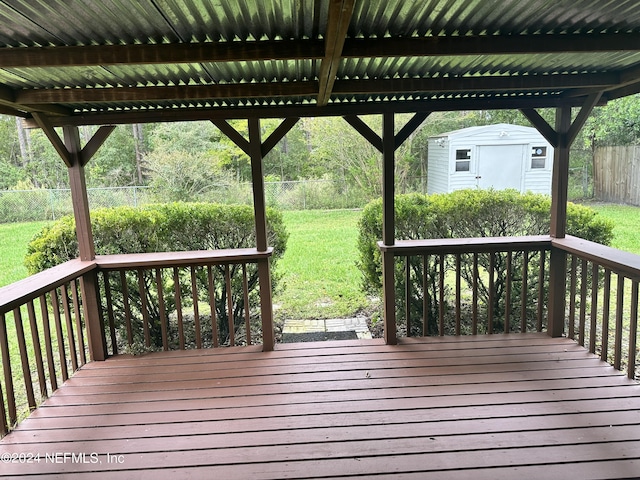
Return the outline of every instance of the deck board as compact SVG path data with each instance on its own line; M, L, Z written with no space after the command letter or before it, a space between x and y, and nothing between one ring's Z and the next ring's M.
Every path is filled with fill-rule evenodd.
M12 433L0 441L0 454L40 453L39 464L3 463L0 477L43 475L53 478L158 478L160 470L163 478L427 478L631 478L640 476L640 386L568 339L536 334L512 334L480 337L449 337L405 339L395 347L374 340L278 345L274 352L260 352L254 347L150 354L142 357L119 357L84 366ZM65 452L76 456L60 457Z

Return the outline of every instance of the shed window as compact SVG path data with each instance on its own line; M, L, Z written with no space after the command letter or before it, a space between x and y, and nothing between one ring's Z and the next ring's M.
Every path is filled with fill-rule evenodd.
M531 169L544 169L546 166L547 150L547 146L535 146L532 148L531 165Z
M456 149L456 157L455 172L470 172L471 149Z

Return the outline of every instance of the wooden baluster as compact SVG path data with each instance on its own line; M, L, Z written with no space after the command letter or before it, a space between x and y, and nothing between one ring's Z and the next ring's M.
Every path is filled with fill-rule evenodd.
M579 324L578 343L582 346L584 346L585 342L586 314L587 294L588 272L588 267L587 260L583 259L581 263L581 273L580 304L580 313Z
M571 257L570 271L569 306L569 317L568 338L573 339L575 338L575 326L576 304L575 300L577 288L576 284L577 280L577 257L573 255Z
M233 303L231 287L232 287L230 271L230 267L227 263L225 266L225 271L226 293L228 318L229 338L229 345L234 347L235 343L235 333L234 320Z
M55 289L50 292L50 296L54 318L54 323L56 334L58 348L59 360L61 370L62 380L64 382L69 378L68 373L67 361L66 357L64 337L62 333L62 327L59 303L57 289Z
M512 276L512 262L513 254L511 250L506 253L506 280L505 303L504 326L504 333L509 333L510 329L511 303Z
M251 329L250 320L249 297L248 284L246 264L244 263L242 264L243 286L243 292L244 308L245 320L246 340L246 344L249 345L251 344Z
M192 298L194 313L194 322L195 336L196 348L201 349L202 347L202 335L200 318L198 300L197 281L196 270L195 266L191 266L190 270L191 276L191 280Z
M605 268L605 280L603 306L602 340L601 359L606 362L608 358L608 337L609 331L610 309L611 278L611 270Z
M80 365L86 364L86 345L84 339L82 323L82 316L77 286L77 282L74 278L71 282L72 299L75 316L76 338L80 361Z
M422 283L423 293L422 311L423 313L422 336L428 336L428 317L429 313L428 298L428 277L429 255L423 255Z
M7 420L7 413L5 407L5 399L2 387L2 382L0 382L0 438L8 434L9 430L9 426Z
M6 398L8 418L7 428L3 428L6 430L17 422L17 413L15 395L9 349L5 313L0 313L0 354L2 359L4 382L6 390Z
M117 339L115 325L115 317L113 309L113 302L109 275L108 271L102 272L105 289L105 294L107 309L107 315L110 335L112 351L112 355L118 355L118 350Z
M215 292L213 270L211 265L207 266L208 283L209 297L209 301L211 312L212 341L214 348L219 346L218 333L216 312L215 297Z
M37 322L33 300L29 300L27 303L27 308L32 342L36 364L36 372L37 370L41 397L44 398L48 397L48 392L41 346Z
M539 266L538 287L538 301L537 324L537 331L542 333L542 327L544 304L544 286L545 268L545 264L546 256L545 251L540 251L540 262Z
M49 375L49 380L51 384L52 392L58 389L56 372L53 354L53 347L51 334L49 314L45 294L40 297L40 308L42 320L46 356Z
M155 272L155 278L158 297L159 317L163 349L165 351L169 351L168 334L168 321L166 313L166 308L164 298L164 292L162 276L162 268L157 268Z
M405 310L406 332L406 337L411 337L411 301L410 297L411 293L410 266L410 256L406 255L405 258Z
M180 281L178 268L174 267L173 271L174 287L174 294L176 310L177 318L178 331L180 350L185 350L185 340L182 309Z
M444 254L440 254L439 259L439 303L438 307L439 313L439 335L444 337L444 305L445 297L444 299L445 277L445 258Z
M32 410L36 408L36 404L28 355L22 319L21 309L19 307L13 310L14 321L16 330L16 334L19 350L25 390L29 407Z
M456 292L455 290L455 294L455 332L456 336L461 334L461 256L458 252L455 256Z
M133 337L132 318L130 306L128 289L128 285L126 277L126 273L123 269L120 272L120 277L122 290L124 311L125 315L125 326L126 328L128 345L131 346L133 343Z
M529 252L525 251L523 255L522 277L521 298L520 331L524 333L528 331L527 324L527 314L528 292L528 280L529 258Z
M620 274L617 274L617 288L616 311L615 336L615 343L614 368L621 370L622 351L623 317L624 293L624 276Z
M477 336L478 330L478 277L479 273L478 262L478 254L473 252L473 269L472 292L472 334Z
M66 283L61 286L61 297L63 308L68 339L68 346L72 368L72 372L75 372L78 368L78 363L76 347L70 309L68 288Z
M635 378L636 353L637 344L638 318L638 300L639 284L638 280L633 280L631 288L631 302L629 336L628 358L627 373L628 378L633 379Z
M495 292L495 280L494 276L495 264L495 252L491 252L490 255L489 268L488 272L489 284L488 288L489 290L488 295L487 316L488 320L487 333L492 335L493 331L494 312Z
M147 295L147 291L144 279L144 272L142 269L138 269L137 273L138 279L138 288L140 297L141 305L141 311L143 323L143 329L145 345L147 347L151 347L150 325L150 321L148 307Z
M591 301L590 331L589 350L592 354L596 352L596 339L597 327L598 305L599 277L599 266L594 262L592 265L592 278Z

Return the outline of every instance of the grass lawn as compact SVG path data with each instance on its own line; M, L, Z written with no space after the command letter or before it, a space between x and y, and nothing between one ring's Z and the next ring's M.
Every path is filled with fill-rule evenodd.
M279 289L274 300L277 318L331 318L352 316L357 312L366 308L370 303L366 296L360 291L360 273L355 264L358 257L356 246L357 232L357 223L360 217L360 211L345 210L323 211L287 211L283 213L285 224L290 234L287 249L284 256L277 265L277 270L283 277L280 284L285 288Z
M23 264L23 262L26 252L27 245L34 235L40 231L47 222L33 222L29 223L24 223L4 224L0 225L0 287L4 286L19 280L27 276L27 271Z
M638 235L638 227L640 224L640 207L625 205L595 203L585 204L594 209L603 217L614 221L614 238L611 246L618 249L634 253L640 255L640 238Z

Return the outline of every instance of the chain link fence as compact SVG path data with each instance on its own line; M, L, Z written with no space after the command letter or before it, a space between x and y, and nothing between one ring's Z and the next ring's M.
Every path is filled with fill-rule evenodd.
M18 190L0 191L0 223L55 220L65 215L72 214L73 210L71 198L71 193L69 189L39 189L37 190ZM89 202L91 209L129 205L137 206L153 202L149 187L136 187L92 188L87 190Z
M329 180L307 180L299 181L265 182L265 197L267 205L282 210L296 210L362 208L370 201L371 197L341 181ZM18 190L0 191L0 223L56 220L62 216L73 213L70 189L38 189L36 190ZM155 193L150 187L133 186L131 187L91 188L87 190L90 209L123 206L139 206L151 203L166 201L164 195ZM185 198L184 201L203 201L230 204L253 204L252 183L213 184L205 192L193 198ZM398 184L398 193L407 193L413 189Z

